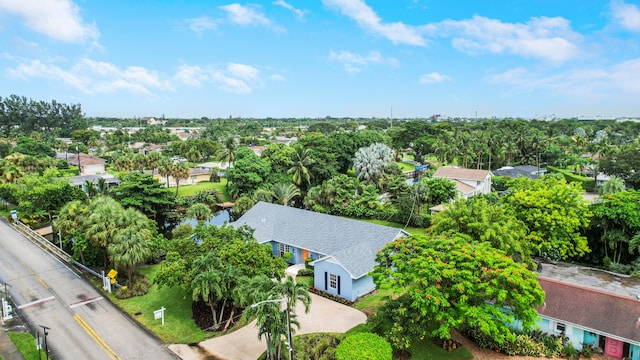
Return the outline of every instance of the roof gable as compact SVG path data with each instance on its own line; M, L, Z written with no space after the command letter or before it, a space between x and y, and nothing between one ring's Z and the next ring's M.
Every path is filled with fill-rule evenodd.
M258 242L263 243L274 241L287 244L326 256L333 256L355 279L367 274L375 264L375 253L389 242L399 237L408 234L401 229L364 222L316 212L263 202L259 202L239 219L231 224L235 227L245 224L255 229L254 236Z

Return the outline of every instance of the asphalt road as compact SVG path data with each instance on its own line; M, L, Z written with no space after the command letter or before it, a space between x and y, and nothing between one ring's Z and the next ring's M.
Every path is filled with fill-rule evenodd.
M31 325L33 329L37 328L42 336L42 326L49 328L46 340L52 359L127 359L177 359L166 346L140 328L76 273L56 258L41 249L5 223L0 220L0 291L4 291L4 283L8 284L8 292L22 315Z

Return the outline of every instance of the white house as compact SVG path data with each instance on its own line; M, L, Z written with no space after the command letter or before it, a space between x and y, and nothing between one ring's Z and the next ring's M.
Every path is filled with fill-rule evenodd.
M487 194L491 192L491 181L492 173L487 170L480 170L455 167L439 167L433 175L433 178L445 178L453 181L459 194L465 199L478 194Z

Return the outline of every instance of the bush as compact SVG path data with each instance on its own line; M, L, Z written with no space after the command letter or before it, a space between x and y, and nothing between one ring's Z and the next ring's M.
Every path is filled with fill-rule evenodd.
M343 360L361 359L365 360L392 360L392 349L389 343L384 338L372 333L359 333L348 336L336 347L336 360Z
M131 287L127 287L126 290L119 288L114 291L114 296L119 299L125 299L137 296L141 296L147 294L151 286L149 281L145 276L135 277Z
M314 287L309 288L310 293L311 292L318 295L334 301L345 305L352 306L353 302L347 299L338 296L328 292L318 289Z
M558 168L551 166L547 166L548 170L553 173L559 173L563 175L565 179L568 183L575 182L580 183L585 191L589 192L593 192L595 189L595 182L593 178L581 176L574 174L569 171Z
M313 277L314 275L314 270L309 268L304 268L306 269L300 269L297 274L299 276L306 276Z

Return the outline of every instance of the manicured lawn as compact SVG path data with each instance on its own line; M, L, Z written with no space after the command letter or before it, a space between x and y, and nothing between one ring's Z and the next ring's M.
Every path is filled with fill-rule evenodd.
M36 360L40 357L37 349L35 345L35 340L33 336L29 333L25 332L8 332L8 335L12 341L14 343L25 360Z
M405 225L392 222L382 220L372 219L360 219L363 221L391 227L401 228L405 227L403 226ZM426 233L426 229L424 228L408 227L405 229L409 234L414 235L425 235Z
M310 288L313 287L314 278L311 276L296 276L295 280L296 280L297 283L305 284L306 285Z
M178 190L178 196L193 196L198 192L203 190L214 189L219 193L224 196L224 201L228 201L230 198L225 192L226 179L222 177L220 182L216 183L205 181L206 182L201 182L195 185L181 185Z
M415 170L415 165L405 162L396 162L400 167L403 172L407 171L411 171Z
M178 287L160 289L154 284L146 295L120 300L113 296L109 297L125 311L167 343L192 343L202 341L215 335L214 333L201 331L192 319L191 302L191 297ZM146 276L153 284L153 279L158 268L158 265L141 268L138 271ZM160 319L155 320L153 312L165 306L165 325L163 327Z
M411 348L407 350L411 353L411 360L452 360L473 359L473 355L464 347L449 352L436 345L431 339L420 340L418 339L413 339Z

